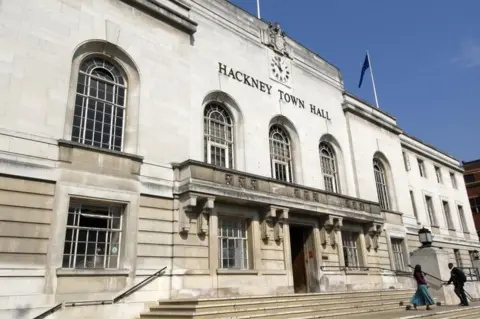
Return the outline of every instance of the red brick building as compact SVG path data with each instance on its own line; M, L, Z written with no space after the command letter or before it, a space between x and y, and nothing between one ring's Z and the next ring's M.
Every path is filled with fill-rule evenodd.
M480 159L475 160L467 162L463 162L465 171L464 176L466 186L470 204L477 231L477 233L480 233Z

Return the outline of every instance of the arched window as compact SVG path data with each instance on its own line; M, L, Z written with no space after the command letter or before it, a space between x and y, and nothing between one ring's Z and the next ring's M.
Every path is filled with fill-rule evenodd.
M210 164L227 168L234 168L234 154L233 150L234 146L234 134L232 118L223 105L216 102L211 102L206 105L204 112L204 147L205 161Z
M390 208L389 192L387 182L385 168L381 161L375 158L373 160L373 165L376 185L378 198L381 209L389 210Z
M291 146L290 139L287 133L284 128L278 125L272 125L270 129L269 135L270 145L270 150L272 173L272 177L278 180L289 182L293 182L292 175L292 165Z
M118 151L122 151L124 130L127 84L122 71L113 64L102 58L98 57L86 59L80 66L77 85L72 132L72 141L107 149Z
M339 192L338 177L337 166L337 162L335 154L333 150L329 144L325 142L321 142L319 147L322 171L324 179L325 189L326 191L335 192L335 193Z

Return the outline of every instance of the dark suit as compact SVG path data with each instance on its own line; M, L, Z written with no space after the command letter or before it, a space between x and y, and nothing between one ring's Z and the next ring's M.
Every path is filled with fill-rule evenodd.
M454 291L459 298L461 302L461 304L466 305L468 305L468 301L464 290L464 283L465 283L464 279L466 278L464 273L463 272L463 271L456 267L451 268L451 276L448 282L448 284L449 284L453 282L454 286Z

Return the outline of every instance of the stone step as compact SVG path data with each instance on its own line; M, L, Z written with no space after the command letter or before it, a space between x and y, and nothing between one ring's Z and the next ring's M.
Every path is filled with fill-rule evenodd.
M445 310L440 307L436 307L430 311L424 311L420 314L411 313L410 315L405 315L397 318L402 319L415 319L419 318L438 319L453 319L460 318L464 319L472 317L478 319L480 318L480 306L476 306L464 307L449 307L454 309Z
M212 312L210 311L220 312L237 311L241 310L246 311L252 311L257 309L257 308L273 310L285 307L330 307L338 305L343 305L347 300L349 304L360 304L365 302L369 302L373 300L386 302L390 301L394 301L398 303L402 300L405 304L411 296L411 293L404 293L400 294L389 294L374 296L373 299L370 295L366 297L362 295L356 296L348 299L344 298L320 298L320 297L309 299L282 299L250 302L232 303L223 302L218 304L198 305L174 305L161 303L158 305L154 305L150 306L150 311L159 312L164 311L173 313L178 312L184 312L187 310L198 314Z
M164 300L160 301L162 305L194 305L225 304L251 303L258 302L264 302L278 300L298 301L309 300L344 299L366 297L373 297L371 298L387 295L396 295L400 297L403 295L413 295L414 290L410 289L405 289L403 290L391 290L369 291L347 292L325 293L299 294L278 295L256 296L235 297L215 298L185 299Z
M399 309L399 300L395 298L387 300L364 300L360 302L353 303L339 302L331 305L313 304L307 304L293 305L287 304L276 307L261 307L246 309L239 309L223 311L203 312L196 312L191 311L187 312L178 311L174 312L166 311L160 311L151 309L149 313L142 314L140 318L154 318L158 319L175 318L184 318L186 317L198 319L212 319L235 318L241 319L246 318L266 318L270 319L277 318L316 318L336 316L339 313L365 312L378 311L385 308L392 309Z

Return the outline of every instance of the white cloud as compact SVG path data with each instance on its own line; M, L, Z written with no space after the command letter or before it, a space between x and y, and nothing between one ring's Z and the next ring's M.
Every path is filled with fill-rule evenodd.
M463 42L461 49L460 56L453 59L453 62L460 63L464 67L470 68L475 67L480 67L480 42L475 41L472 39L468 39Z

